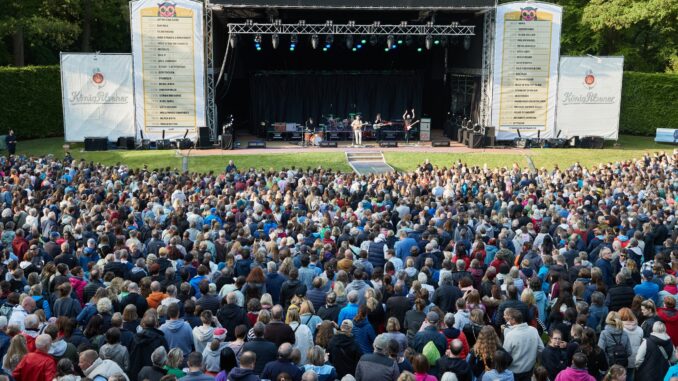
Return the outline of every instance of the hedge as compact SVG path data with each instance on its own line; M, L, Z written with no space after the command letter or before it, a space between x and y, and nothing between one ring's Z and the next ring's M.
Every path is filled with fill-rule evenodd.
M673 128L678 129L678 74L625 72L623 81L620 126L620 133L625 134L654 136L656 128Z
M20 139L63 136L63 120L61 99L60 75L58 66L16 68L0 66L0 134L6 134L8 129L13 128ZM654 136L656 128L678 128L678 75L674 74L624 72L620 125L620 133L625 134Z
M61 91L59 66L38 66L18 68L8 67L0 67L0 134L6 134L11 127L20 139L25 139L46 137L63 136L63 115L61 99Z

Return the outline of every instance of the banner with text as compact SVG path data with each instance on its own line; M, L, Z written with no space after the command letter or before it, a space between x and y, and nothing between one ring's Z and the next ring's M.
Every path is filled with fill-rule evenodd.
M559 75L556 130L561 132L561 137L569 138L573 136L599 136L609 140L618 140L623 72L623 57L561 57Z
M61 53L60 60L65 141L70 142L82 142L87 137L107 137L110 141L122 136L134 136L134 109L132 87L132 57L128 54L95 54Z
M544 138L552 137L554 133L557 82L562 14L562 8L556 5L536 2L505 3L497 7L493 75L492 114L492 125L497 127L497 140L508 140L518 137L518 130L523 137L537 137L538 133Z
M187 0L165 1L149 0L131 1L132 48L134 64L134 86L137 133L145 138L154 140L162 137L164 132L167 139L181 138L187 131L189 138L196 139L199 126L205 126L205 101L203 7L203 3Z

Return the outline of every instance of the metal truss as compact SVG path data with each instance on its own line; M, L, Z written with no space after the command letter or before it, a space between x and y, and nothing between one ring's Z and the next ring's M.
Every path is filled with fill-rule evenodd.
M490 10L484 14L483 35L481 84L480 124L484 126L490 126L491 120L492 86L492 71L494 59L494 40L495 10Z
M205 8L206 40L207 81L206 86L207 90L206 107L206 122L207 126L210 130L212 140L217 140L217 111L215 102L216 94L214 59L213 26L213 10L208 7Z
M256 23L249 22L245 23L234 23L228 24L228 30L230 35L248 34L255 35L270 35L274 34L287 35L295 34L298 35L318 35L322 34L345 35L379 35L444 36L475 36L475 26L467 25L459 25L455 23L448 25L408 25L404 24L398 25L364 24L335 24L331 23L321 24L310 24L300 23L294 24L272 23Z

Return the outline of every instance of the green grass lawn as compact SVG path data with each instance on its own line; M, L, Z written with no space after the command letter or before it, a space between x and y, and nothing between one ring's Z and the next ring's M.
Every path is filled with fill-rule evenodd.
M566 167L577 161L586 166L597 165L604 162L612 162L639 157L646 152L671 151L675 148L670 144L659 144L654 142L652 137L643 137L622 135L616 145L609 141L603 150L585 149L530 149L526 155L514 153L510 149L503 153L455 153L452 148L450 153L427 153L393 152L385 153L386 161L399 172L413 170L427 158L435 165L448 167L459 159L471 165L498 167L511 166L514 162L523 167L527 165L526 156L530 156L535 166L551 168L555 165ZM326 153L274 153L262 155L226 155L194 157L189 158L189 170L199 172L222 171L229 160L233 159L239 168L276 169L293 166L300 167L321 167L344 171L352 171L345 159L344 152L328 152ZM82 152L83 144L72 144L70 151L74 158L97 162L107 165L113 165L120 163L137 168L146 165L150 168L181 168L181 158L175 155L175 150L154 151L130 151ZM46 138L19 142L16 152L38 156L52 154L60 158L64 156L63 138Z

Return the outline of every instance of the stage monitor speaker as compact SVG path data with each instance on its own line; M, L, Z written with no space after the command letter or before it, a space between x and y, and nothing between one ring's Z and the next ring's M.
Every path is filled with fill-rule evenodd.
M105 138L97 137L85 137L85 151L105 151L109 148L107 146L108 144L108 139L104 137Z
M136 141L134 137L125 137L124 148L128 150L134 150L136 147Z
M224 133L223 135L222 133L221 145L221 149L222 149L226 150L233 149L233 135L230 133Z
M193 148L193 143L190 139L186 138L182 138L177 141L179 147L177 148L182 149L189 149Z
M432 147L450 147L450 142L449 140L447 141L432 141Z
M580 144L581 148L583 148L602 149L604 145L604 139L603 137L595 136L585 136L580 139Z
M484 135L480 133L472 133L469 137L469 148L481 148L483 147L484 139Z
M256 140L254 141L249 141L248 144L248 148L266 148L266 142L261 140Z
M200 127L199 130L199 139L198 148L203 149L212 148L212 144L210 138L210 131L208 127Z
M156 143L156 149L161 150L167 150L171 149L171 143L169 139L158 139Z
M330 148L330 147L334 148L338 147L337 142L338 141L321 141L319 146L323 148Z
M379 143L380 147L398 147L398 142L396 141L383 141Z

